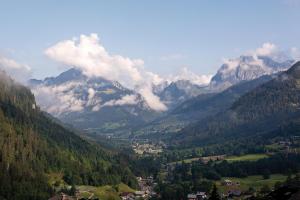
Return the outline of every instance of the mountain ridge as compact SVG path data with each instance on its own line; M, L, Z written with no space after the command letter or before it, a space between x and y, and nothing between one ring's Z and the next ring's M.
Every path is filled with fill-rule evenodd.
M300 99L299 74L300 62L296 62L289 70L281 73L275 78L259 86L248 92L236 100L229 109L223 113L201 120L194 124L184 129L173 138L180 143L187 144L192 142L195 143L201 141L201 143L210 142L215 143L226 138L251 137L267 134L267 133L278 130L282 126L292 123L299 123L300 121L299 103ZM292 132L289 134L297 134L296 132Z

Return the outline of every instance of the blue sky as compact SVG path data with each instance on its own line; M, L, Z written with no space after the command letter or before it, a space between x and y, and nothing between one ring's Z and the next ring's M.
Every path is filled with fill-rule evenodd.
M39 78L56 74L62 71L61 64L54 62L45 56L44 50L60 41L78 37L83 34L97 33L103 45L109 53L127 56L131 58L144 60L147 70L160 74L169 74L184 66L199 74L214 74L224 58L235 57L246 51L257 48L265 42L271 42L284 49L295 47L300 48L300 28L299 24L300 14L300 0L253 0L249 1L237 0L150 0L111 0L107 1L93 0L86 1L82 0L28 0L24 1L8 0L0 0L0 22L1 26L0 41L0 53L10 57L22 63L28 64L33 70L34 77Z

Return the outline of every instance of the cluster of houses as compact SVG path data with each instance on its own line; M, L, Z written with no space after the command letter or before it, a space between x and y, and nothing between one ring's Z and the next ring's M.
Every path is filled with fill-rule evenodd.
M239 188L240 184L241 183L237 181L233 181L229 179L226 179L222 181L222 185L227 187L226 193L222 194L223 197L239 197L242 195L242 191Z
M230 179L226 179L222 181L222 185L227 186L240 186L240 183L237 181L231 181Z
M193 194L188 194L187 197L188 200L203 200L207 199L207 196L205 192L198 192L195 194L191 193Z
M146 178L138 177L137 178L137 179L140 189L139 191L131 192L124 192L120 194L120 198L123 200L129 200L142 199L146 199L146 200L157 195L158 194L154 191L154 187L158 184L156 183L155 183L152 176Z
M200 160L204 163L206 164L210 161L220 161L225 159L226 157L225 153L224 155L209 156L205 157L201 157Z
M163 147L162 145L158 143L159 144L155 144L145 143L146 144L133 143L132 146L133 149L136 154L141 154L139 155L148 154L157 154L163 152Z
M68 195L64 193L59 193L61 194L58 194L50 198L49 200L100 200L97 198L91 198L93 197L89 198L80 198L76 197L79 195L75 195L75 197L71 196Z
M222 198L226 199L230 198L239 197L242 195L242 191L240 190L239 189L240 183L237 181L233 181L229 179L226 179L222 181L222 185L225 186L226 186L226 192L222 194ZM209 198L205 192L198 192L196 193L192 193L187 195L187 199L190 200L204 200Z

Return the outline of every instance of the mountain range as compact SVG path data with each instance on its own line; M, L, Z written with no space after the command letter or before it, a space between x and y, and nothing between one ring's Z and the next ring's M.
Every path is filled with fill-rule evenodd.
M300 99L300 62L296 62L291 68L268 81L258 86L237 98L228 108L214 115L202 119L186 127L173 136L172 144L177 142L186 145L197 145L221 143L225 141L236 140L240 138L247 138L248 142L252 139L259 140L266 142L272 138L285 135L299 135L300 119L299 105ZM260 138L265 137L264 140Z
M287 69L294 61L287 59L280 61L276 61L273 57L249 55L243 55L238 58L226 61L221 67L208 85L199 85L187 80L165 81L157 85L153 85L153 93L167 106L168 110L163 112L153 110L136 90L127 88L116 81L112 81L99 77L87 77L83 72L76 68L72 68L62 73L56 77L52 77L41 80L30 79L29 85L36 97L39 105L48 112L64 122L77 128L96 133L110 133L127 136L136 131L143 132L175 132L190 123L201 118L214 113L203 112L196 109L189 113L178 114L179 112L193 107L192 105L197 104L204 107L203 101L211 101L211 98L218 99L217 101L224 101L222 104L216 103L215 112L224 104L228 105L221 96L230 94L227 100L231 102L235 98L261 83L264 79L252 84L244 84L244 82L254 80L262 76L266 77ZM243 84L224 93L226 89L239 84ZM211 104L205 108L206 109L212 108Z

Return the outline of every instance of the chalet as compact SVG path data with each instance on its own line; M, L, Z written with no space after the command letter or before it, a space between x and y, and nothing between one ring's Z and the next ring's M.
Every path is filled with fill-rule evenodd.
M225 179L222 183L223 185L228 186L232 186L233 184L231 180L227 179Z
M238 197L241 196L242 192L239 190L229 190L227 193L227 195L233 197L234 196Z
M205 192L197 192L196 194L197 200L202 200L207 199L207 196Z
M138 198L144 198L146 195L145 191L135 191L135 197Z
M209 156L205 157L201 157L200 160L204 163L206 164L207 163L210 161L221 161L225 159L226 157L225 153L224 155Z
M187 197L188 200L197 200L197 198L196 194L188 194Z
M135 198L135 197L134 193L130 192L124 192L120 194L120 198L123 200L134 200Z
M50 200L76 200L74 198L63 193L61 193L59 194L54 196L49 199Z

